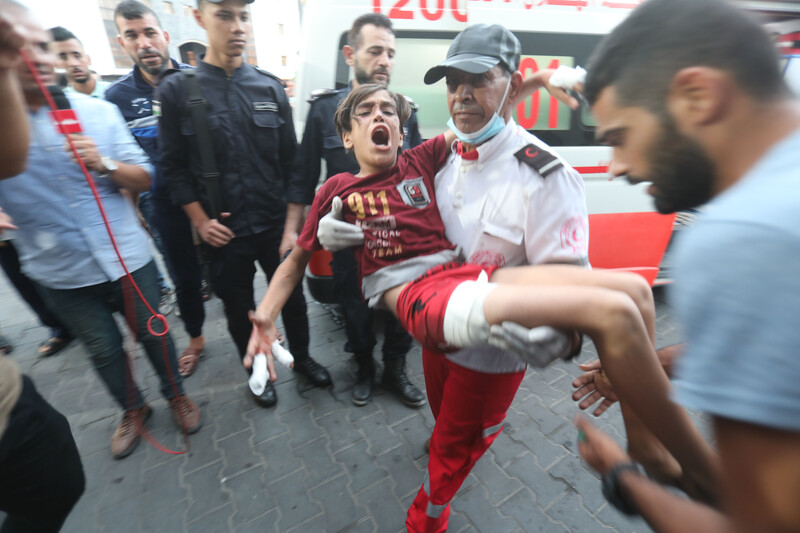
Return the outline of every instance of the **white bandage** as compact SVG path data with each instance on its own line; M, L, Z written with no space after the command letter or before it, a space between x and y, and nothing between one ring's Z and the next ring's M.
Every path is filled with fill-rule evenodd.
M581 67L576 67L574 68L561 65L556 70L550 78L549 82L552 86L567 90L573 90L577 84L583 84L586 76L586 70Z
M490 329L485 317L483 306L486 296L495 288L496 284L488 282L488 276L484 270L479 276L477 280L463 282L457 286L449 298L443 321L443 334L445 342L450 346L459 347L468 347L486 343L489 337Z
M287 350L276 340L272 343L272 353L276 361L288 369L294 361L292 354Z
M269 378L266 355L263 353L257 353L254 358L252 368L252 373L248 382L252 392L256 395L261 395L264 391Z

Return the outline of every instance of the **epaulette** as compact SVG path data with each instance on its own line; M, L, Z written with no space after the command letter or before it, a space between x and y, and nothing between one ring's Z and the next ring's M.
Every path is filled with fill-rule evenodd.
M419 107L415 100L405 95L403 95L405 99L406 99L410 106L414 111L418 111Z
M324 96L330 95L339 92L335 89L331 89L325 88L327 89L317 89L312 91L309 96L307 100L308 103L312 103Z
M556 156L547 150L540 147L534 144L528 144L513 155L520 161L528 165L538 172L543 178L555 171L563 167L562 161Z
M272 78L277 81L280 85L284 87L286 86L285 82L281 78L276 75L257 66L253 66L255 70L261 74L265 75Z

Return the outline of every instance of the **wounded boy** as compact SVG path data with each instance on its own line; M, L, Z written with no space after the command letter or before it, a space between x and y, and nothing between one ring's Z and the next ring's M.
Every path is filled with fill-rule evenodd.
M445 162L455 135L449 131L399 155L403 124L411 112L405 99L378 85L364 85L351 92L340 106L334 118L346 149L352 149L361 168L358 174L341 173L326 181L315 196L307 221L293 251L276 272L254 318L256 324L248 352L267 351L276 335L273 321L294 286L302 280L304 269L313 252L321 248L316 236L319 219L330 210L333 202L343 199L345 220L365 229L365 242L356 252L364 296L371 306L383 306L396 314L406 329L420 342L440 351L486 342L490 325L510 321L529 327L545 324L584 332L593 338L603 326L598 310L585 311L595 292L604 307L620 307L635 316L643 345L651 343L654 313L649 287L640 277L625 273L593 272L578 267L547 265L506 268L464 263L457 248L447 240L433 191L435 174Z
M274 321L295 285L300 282L312 252L321 248L316 236L319 219L342 197L345 221L364 227L365 243L355 249L364 295L372 307L380 305L395 313L405 328L420 342L436 350L453 349L487 342L490 326L507 320L529 328L544 325L584 333L593 340L604 368L621 401L628 402L649 428L684 466L698 467L701 472L711 461L712 453L684 410L669 401L669 383L654 352L655 314L651 288L636 274L592 270L566 265L543 265L499 268L462 262L456 247L447 240L434 193L434 176L446 160L454 135L451 131L401 153L403 124L411 112L405 99L378 85L361 85L341 103L334 118L346 149L352 149L361 168L358 174L341 173L326 181L315 196L307 221L294 249L276 272L253 318L254 327L244 364L250 366L256 353L266 353L272 380L276 379L270 346L277 336Z
M405 99L378 85L365 85L352 92L341 104L335 119L346 149L352 149L361 168L358 174L343 173L328 179L317 193L307 221L295 248L276 273L255 315L256 324L249 352L267 351L276 334L273 321L293 287L300 281L311 254L320 247L315 235L320 217L329 211L334 201L345 201L345 220L365 228L365 244L356 250L364 295L371 306L383 306L395 313L416 339L435 349L452 349L485 342L491 324L512 321L529 327L545 324L584 331L591 336L593 327L569 302L570 287L560 287L556 295L551 296L553 285L597 286L601 289L624 292L608 296L623 299L639 317L646 339L651 336L653 313L649 287L637 276L616 273L592 272L577 267L555 266L520 267L499 269L495 266L464 263L454 245L447 241L434 194L433 176L445 162L455 135L450 131L398 155L402 140L402 127L410 112ZM514 287L504 288L506 284L531 286L523 292ZM581 306L585 307L589 296L581 291Z

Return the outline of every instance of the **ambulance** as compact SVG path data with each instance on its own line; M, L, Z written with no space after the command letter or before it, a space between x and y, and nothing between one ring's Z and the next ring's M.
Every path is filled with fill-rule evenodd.
M428 86L422 82L425 71L444 58L454 36L470 24L501 24L515 33L522 45L520 70L525 77L539 69L585 65L597 44L643 0L304 0L301 11L302 39L294 113L298 134L302 134L309 105L305 97L319 88L342 88L352 76L341 52L353 20L366 12L382 13L392 20L396 36L396 53L390 88L413 99L419 107L417 113L422 138L429 138L442 132L449 117L444 82ZM587 105L574 112L541 89L518 106L512 116L517 122L549 145L583 176L585 184L588 210L590 215L590 261L594 267L626 269L642 273L654 286L669 282L669 275L659 267L673 231L675 217L654 213L653 202L646 192L647 184L629 185L625 179L612 179L608 172L611 153L607 147L597 146L594 140L595 125ZM800 9L795 2L738 2L761 11L800 16ZM313 295L320 276L328 275L327 258L319 257L310 264L308 280Z

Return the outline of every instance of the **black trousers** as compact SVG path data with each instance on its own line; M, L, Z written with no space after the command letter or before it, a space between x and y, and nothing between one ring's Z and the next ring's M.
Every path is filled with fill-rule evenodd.
M236 237L226 245L215 250L210 269L213 289L223 302L229 331L239 352L240 358L244 357L252 329L252 325L247 313L255 308L253 281L256 271L255 262L258 262L270 281L280 262L279 249L283 229L241 237ZM284 307L281 314L289 343L290 350L296 361L301 361L308 357L309 332L306 303L300 282L295 288Z
M358 277L358 268L352 249L348 248L333 253L332 268L335 294L345 320L345 330L347 339L352 352L360 356L370 355L377 342L373 331L373 318L376 313L382 314L384 324L383 361L404 355L410 350L412 343L412 338L403 328L393 314L387 311L374 311L368 307L363 298Z
M48 307L39 293L34 282L22 273L18 253L12 241L0 241L0 264L9 280L14 286L19 294L37 315L41 323L51 329L50 336L61 338L72 337L62 323Z
M182 208L160 198L153 198L153 219L163 244L163 255L170 276L175 286L177 301L183 324L188 335L193 338L201 335L205 318L204 304L201 293L202 275L202 268L198 261L192 234L191 223Z
M29 377L23 375L23 387L21 395L11 414L8 426L0 441L0 509L8 514L1 528L0 533L46 533L59 531L70 512L84 491L85 479L81 460L67 420L39 395Z

